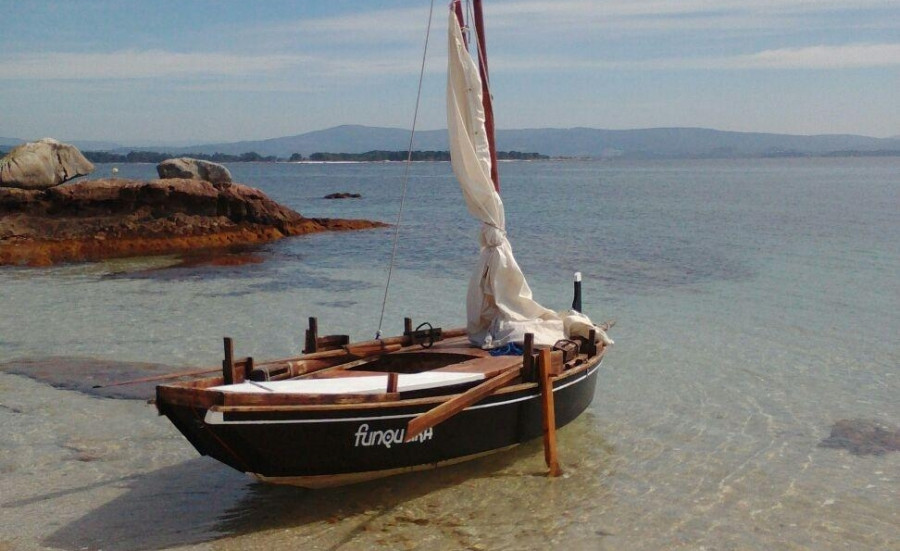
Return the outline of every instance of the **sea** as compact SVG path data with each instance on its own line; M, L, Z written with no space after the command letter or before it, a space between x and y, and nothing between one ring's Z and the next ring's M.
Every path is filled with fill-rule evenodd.
M389 222L388 229L307 235L211 256L134 258L42 268L0 267L0 550L61 549L65 550L260 549L877 550L900 549L900 454L896 450L900 414L900 157L717 160L629 160L502 162L500 172L510 242L538 302L557 311L571 307L574 271L583 273L583 311L597 321L615 320L614 345L605 359L592 406L557 435L563 477L547 479L540 441L466 464L325 491L265 485L197 453L150 403L154 384L104 385L221 364L223 335L234 338L236 355L265 359L298 354L309 317L316 317L321 334L344 333L359 341L402 332L404 317L446 328L464 325L466 285L478 254L477 224L469 217L448 163L228 164L232 176L309 217L358 218ZM154 179L155 165L117 165L118 177ZM325 200L333 192L360 193L359 199ZM831 439L842 423L859 431ZM94 177L112 175L113 165L98 165Z

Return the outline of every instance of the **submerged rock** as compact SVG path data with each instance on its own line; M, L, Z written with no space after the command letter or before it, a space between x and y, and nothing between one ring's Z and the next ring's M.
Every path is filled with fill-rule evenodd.
M357 193L341 192L332 193L323 197L326 199L338 199L357 198L361 198L361 194Z
M891 451L900 451L900 429L877 420L855 419L838 420L832 427L830 436L821 442L819 446L833 448L844 448L856 455L881 455Z
M51 138L45 138L35 142L26 143L16 147L0 160L0 187L28 189L47 189L77 177L89 174L94 171L94 165L84 157L78 149L73 146L59 142Z
M157 165L157 173L161 179L190 179L206 181L218 186L232 185L232 178L229 170L224 165L208 161L184 157L182 158L174 158L163 161Z
M288 236L323 231L381 227L382 223L359 220L310 219L272 200L259 190L243 185L218 186L206 181L187 179L163 179L146 182L122 179L99 179L71 183L45 190L31 190L0 188L0 265L48 265L60 262L100 260L104 258L153 255L267 242Z
M25 376L61 389L72 390L99 397L144 400L152 398L155 393L155 386L162 381L144 380L185 371L172 366L140 362L131 362L107 360L96 358L65 356L50 356L46 357L13 360L0 363L0 371Z

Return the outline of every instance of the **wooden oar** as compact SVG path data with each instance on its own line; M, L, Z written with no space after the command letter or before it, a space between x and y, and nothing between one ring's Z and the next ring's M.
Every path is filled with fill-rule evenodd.
M427 429L435 426L462 411L466 408L492 393L496 389L508 383L520 375L522 367L516 366L505 371L454 397L409 421L403 441L408 442Z

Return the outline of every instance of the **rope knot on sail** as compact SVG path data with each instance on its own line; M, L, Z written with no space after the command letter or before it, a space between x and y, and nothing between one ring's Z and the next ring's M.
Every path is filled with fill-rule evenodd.
M507 235L505 229L493 225L489 223L483 223L481 227L481 231L479 236L479 240L481 247L500 247L504 242L508 242Z

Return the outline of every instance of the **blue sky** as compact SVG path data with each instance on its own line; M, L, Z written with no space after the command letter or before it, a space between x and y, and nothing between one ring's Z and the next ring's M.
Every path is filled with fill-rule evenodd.
M28 139L50 136L65 140L103 140L127 144L220 142L287 136L344 124L410 128L430 0L404 1L238 1L0 0L3 28L0 38L0 136ZM618 129L683 126L798 134L850 133L881 137L900 135L900 8L898 0L507 0L485 0L485 14L498 128L585 127ZM446 0L436 0L418 128L444 128L444 58L446 50Z

